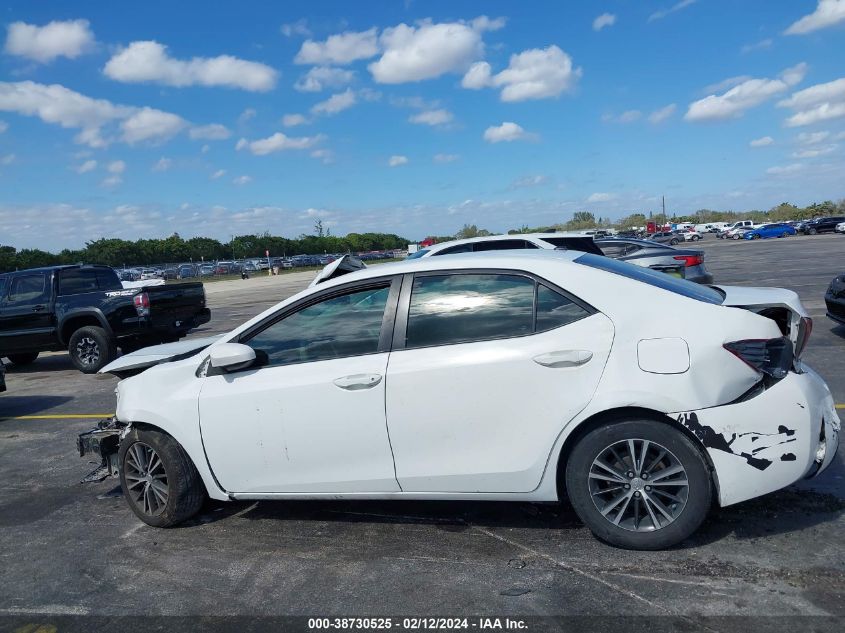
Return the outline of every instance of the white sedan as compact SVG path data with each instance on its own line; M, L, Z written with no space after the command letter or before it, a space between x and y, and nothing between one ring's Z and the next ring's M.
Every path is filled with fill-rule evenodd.
M152 347L119 359L103 370L122 375L141 372L118 383L116 419L78 438L80 453L97 452L104 458L101 475L118 474L129 506L142 521L154 526L172 526L197 514L205 495L220 500L382 499L497 500L557 502L566 496L586 525L602 540L626 548L653 549L668 547L691 535L704 520L713 499L725 506L766 494L824 470L834 458L840 424L828 386L799 359L812 325L794 292L779 289L707 287L589 253L538 250L423 258L330 277L273 307L219 339Z

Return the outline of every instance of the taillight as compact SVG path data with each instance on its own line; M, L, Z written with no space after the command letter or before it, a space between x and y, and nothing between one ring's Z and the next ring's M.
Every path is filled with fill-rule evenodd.
M146 292L142 292L133 297L133 302L138 316L143 317L149 316L150 312L150 302L148 294Z
M798 358L806 346L813 329L813 320L809 317L801 317L798 327L798 334L795 349L795 356Z
M785 337L763 340L756 339L736 341L724 344L724 348L755 370L778 380L786 376L793 364L794 357L792 341Z
M672 258L679 261L684 261L684 266L689 267L703 264L703 257L700 255L679 255Z

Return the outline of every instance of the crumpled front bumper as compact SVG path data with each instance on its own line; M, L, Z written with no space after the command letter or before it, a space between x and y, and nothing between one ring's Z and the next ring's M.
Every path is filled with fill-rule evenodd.
M799 361L796 372L791 372L784 378L758 395L736 403L692 411L675 412L668 414L694 434L704 446L714 466L720 505L725 506L760 496L778 490L806 477L816 476L831 464L837 450L841 425L830 390L821 377Z
M91 453L101 457L101 463L80 482L88 483L102 480L109 476L118 475L118 452L121 435L126 428L125 424L119 422L114 418L101 420L95 428L80 434L77 438L77 448L81 458Z

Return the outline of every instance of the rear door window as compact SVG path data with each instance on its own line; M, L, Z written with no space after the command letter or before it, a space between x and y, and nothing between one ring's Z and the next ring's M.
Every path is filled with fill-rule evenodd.
M523 239L508 239L506 240L494 240L475 242L473 250L477 252L496 250L507 250L534 249L538 248L536 245Z
M97 271L94 269L64 269L60 274L58 295L72 295L98 291L99 287L97 276Z

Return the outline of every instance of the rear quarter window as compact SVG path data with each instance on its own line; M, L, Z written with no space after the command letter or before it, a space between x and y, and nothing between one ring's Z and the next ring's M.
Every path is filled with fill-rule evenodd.
M606 257L600 257L590 254L584 254L573 261L582 265L602 270L653 286L685 297L721 306L724 296L721 292L708 286L673 277L667 274Z

